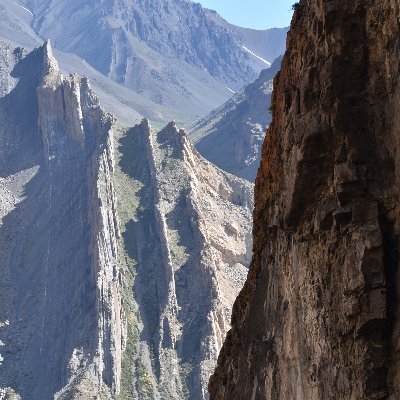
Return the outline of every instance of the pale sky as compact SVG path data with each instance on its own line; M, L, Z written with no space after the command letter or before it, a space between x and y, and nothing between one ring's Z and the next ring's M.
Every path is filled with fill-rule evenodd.
M236 25L249 28L262 29L277 27L285 27L290 25L291 17L293 13L291 7L295 0L194 0L205 7L216 10L221 16L229 22Z

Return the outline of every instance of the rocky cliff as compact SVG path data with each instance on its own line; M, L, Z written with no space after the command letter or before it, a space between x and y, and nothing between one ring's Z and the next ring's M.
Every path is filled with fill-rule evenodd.
M250 181L254 183L260 163L262 146L266 129L270 122L272 113L271 98L273 87L273 78L280 69L281 57L274 61L270 68L263 70L257 80L243 88L240 92L236 93L230 100L204 118L191 128L190 135L195 144L198 151L207 159L225 171Z
M207 381L216 363L216 359L229 326L230 307L244 282L252 243L249 225L252 208L252 186L223 173L199 156L189 141L187 135L172 123L157 133L144 120L140 126L120 132L118 154L117 193L121 218L125 275L124 284L130 335L124 360L122 398L154 399L207 399Z
M252 241L249 224L253 203L252 186L220 171L201 157L191 145L185 133L172 123L159 132L152 131L147 121L131 129L122 128L113 117L105 112L90 87L88 81L75 75L63 77L48 42L28 55L24 50L0 42L0 145L0 398L37 400L108 399L207 399L206 385L229 325L229 311L245 279Z
M0 237L2 252L0 260L1 288L0 332L2 361L0 377L0 386L11 387L24 398L37 399L51 399L56 391L65 385L65 391L57 398L73 398L69 388L73 386L74 398L85 398L86 391L98 396L118 391L121 359L121 333L117 323L121 314L116 263L116 242L119 236L115 210L115 195L110 177L113 171L112 134L112 118L104 113L86 81L74 76L65 79L60 73L49 44L24 57L21 49L11 49L4 45L2 54L11 62L5 65L10 73L2 75L4 91L0 102L1 128L1 176L0 180L1 214Z
M399 188L400 168L398 148L399 138L399 4L394 1L337 0L333 1L303 0L295 5L296 10L288 37L288 45L281 70L274 82L273 119L265 140L255 191L254 254L247 281L235 304L232 317L232 327L219 358L218 367L209 384L212 399L308 399L399 399L399 278L398 274L399 216Z

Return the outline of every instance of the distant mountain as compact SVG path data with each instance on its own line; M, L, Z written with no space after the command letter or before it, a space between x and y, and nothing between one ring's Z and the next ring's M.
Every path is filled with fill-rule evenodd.
M225 26L229 30L238 34L243 46L249 54L253 53L253 57L258 57L264 60L271 65L273 61L284 53L286 45L286 35L289 27L283 28L275 28L263 30L239 27L229 23L225 20L215 11L206 9L206 12L209 18L213 19L217 24Z
M98 71L78 56L54 49L62 72L66 74L73 73L78 73L89 78L92 86L101 100L103 105L118 118L120 122L128 126L139 123L145 116L160 127L172 119L176 120L186 125L192 122L194 117L190 113L182 112L176 108L171 108L157 104L139 93L115 82ZM28 10L13 0L2 0L0 7L0 39L14 47L22 47L29 50L42 45L43 41L31 27L32 15ZM212 102L214 92L211 88L208 94ZM193 102L188 101L188 105L192 106ZM214 101L217 105L220 100Z
M133 90L154 102L197 118L206 114L229 98L231 94L254 80L262 69L266 67L276 54L276 46L283 53L286 30L255 31L238 28L228 23L214 12L203 8L199 4L186 0L72 0L65 1L37 0L23 0L24 6L33 13L32 25L36 33L43 39L51 38L54 48L80 56L92 66L115 81ZM275 45L261 44L270 38L274 39Z
M254 183L261 156L261 148L265 135L266 128L271 121L271 116L268 110L271 104L271 97L273 86L273 78L279 70L282 58L278 57L270 68L263 70L257 80L232 97L229 101L205 117L190 130L191 137L195 144L198 151L206 158L222 169L233 174L246 179Z

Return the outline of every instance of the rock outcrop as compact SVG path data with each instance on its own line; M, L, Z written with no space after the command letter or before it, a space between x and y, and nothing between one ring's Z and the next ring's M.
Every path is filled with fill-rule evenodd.
M260 163L262 146L266 129L271 121L271 115L272 111L271 98L273 87L273 78L280 69L281 57L274 61L271 67L262 71L258 79L233 96L230 100L197 123L190 131L191 138L195 143L197 150L207 159L222 169L230 173L254 183Z
M151 129L146 120L141 125L120 134L118 153L117 195L121 202L121 228L123 232L126 275L131 275L135 303L126 309L132 339L129 344L131 351L126 353L125 362L128 366L123 383L123 398L190 399L207 399L207 383L229 326L230 308L245 279L252 243L249 225L253 205L251 185L218 170L196 152L184 131L178 130L173 122L157 133ZM127 297L133 297L129 286ZM131 385L136 378L138 385Z
M20 49L13 50L15 65L11 73L15 83L0 101L2 154L0 194L2 200L0 238L2 252L0 260L1 286L0 328L2 363L0 377L0 386L11 387L24 399L49 399L64 386L64 390L56 396L61 399L107 397L119 391L119 380L121 365L121 304L118 285L116 242L119 238L114 191L111 177L113 169L112 132L113 119L102 110L87 81L74 76L65 79L59 71L48 42L24 58Z
M207 399L207 380L215 366L217 356L229 326L230 309L245 279L252 243L250 222L253 203L252 185L220 171L197 153L185 133L172 123L157 133L151 129L147 121L131 129L122 128L111 115L105 112L90 87L87 79L72 75L66 78L60 72L49 43L29 54L0 42L0 88L3 95L0 99L0 358L0 397L35 400L112 399Z
M210 382L211 399L347 400L399 399L399 255L399 182L400 174L399 151L399 4L394 1L332 0L303 0L295 5L296 10L288 37L288 45L281 70L274 82L273 119L265 140L255 191L254 254L247 281L235 304L232 317L232 327L219 358L218 367Z

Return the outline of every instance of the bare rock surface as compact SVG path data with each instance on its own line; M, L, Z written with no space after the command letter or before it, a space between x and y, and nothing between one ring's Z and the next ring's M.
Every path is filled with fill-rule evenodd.
M120 205L126 267L126 275L131 275L136 302L126 311L131 317L128 330L136 331L136 339L128 344L137 351L132 351L133 357L126 356L125 362L129 367L124 378L122 393L128 398L187 399L206 399L208 378L215 365L217 355L229 326L230 308L245 279L252 243L249 225L252 209L252 186L219 170L199 155L190 142L185 132L171 123L159 132L153 131L146 120L139 125L121 135L119 142L119 172L117 176L117 194L120 201L130 198L130 204ZM138 368L144 371L135 385L131 384L133 378L138 375Z
M199 155L184 132L171 123L161 130L153 130L146 120L133 128L122 128L111 115L104 111L86 79L75 75L63 77L49 42L30 53L0 42L1 93L0 104L0 323L0 397L25 400L180 399L208 399L207 384L228 328L231 307L245 280L252 244L250 223L253 205L253 188L251 184L221 171Z
M113 154L111 144L113 119L102 110L87 81L74 77L64 78L60 73L48 42L42 47L16 61L10 75L17 81L2 98L0 103L2 151L0 195L2 200L0 238L2 252L0 260L1 288L0 330L2 362L0 377L0 386L13 388L23 399L50 399L65 385L65 389L54 397L65 399L97 398L104 390L104 397L119 390L121 339L117 322L121 313L118 286L115 271L118 230L115 213L115 198L110 176L113 169ZM17 49L12 54L21 54Z
M274 107L271 103L271 98L273 87L273 79L280 68L281 56L269 68L262 71L256 81L246 86L223 105L210 113L190 129L190 135L195 144L197 150L207 159L225 171L250 181L254 183L261 160L261 150L267 128L271 121L271 113Z
M338 0L334 1L302 0L297 6L288 37L288 46L281 70L274 82L273 119L264 143L261 166L256 181L255 196L254 255L247 281L234 306L231 330L220 354L217 368L210 381L211 399L348 400L399 399L399 362L399 187L400 168L399 157L399 6L395 1Z

